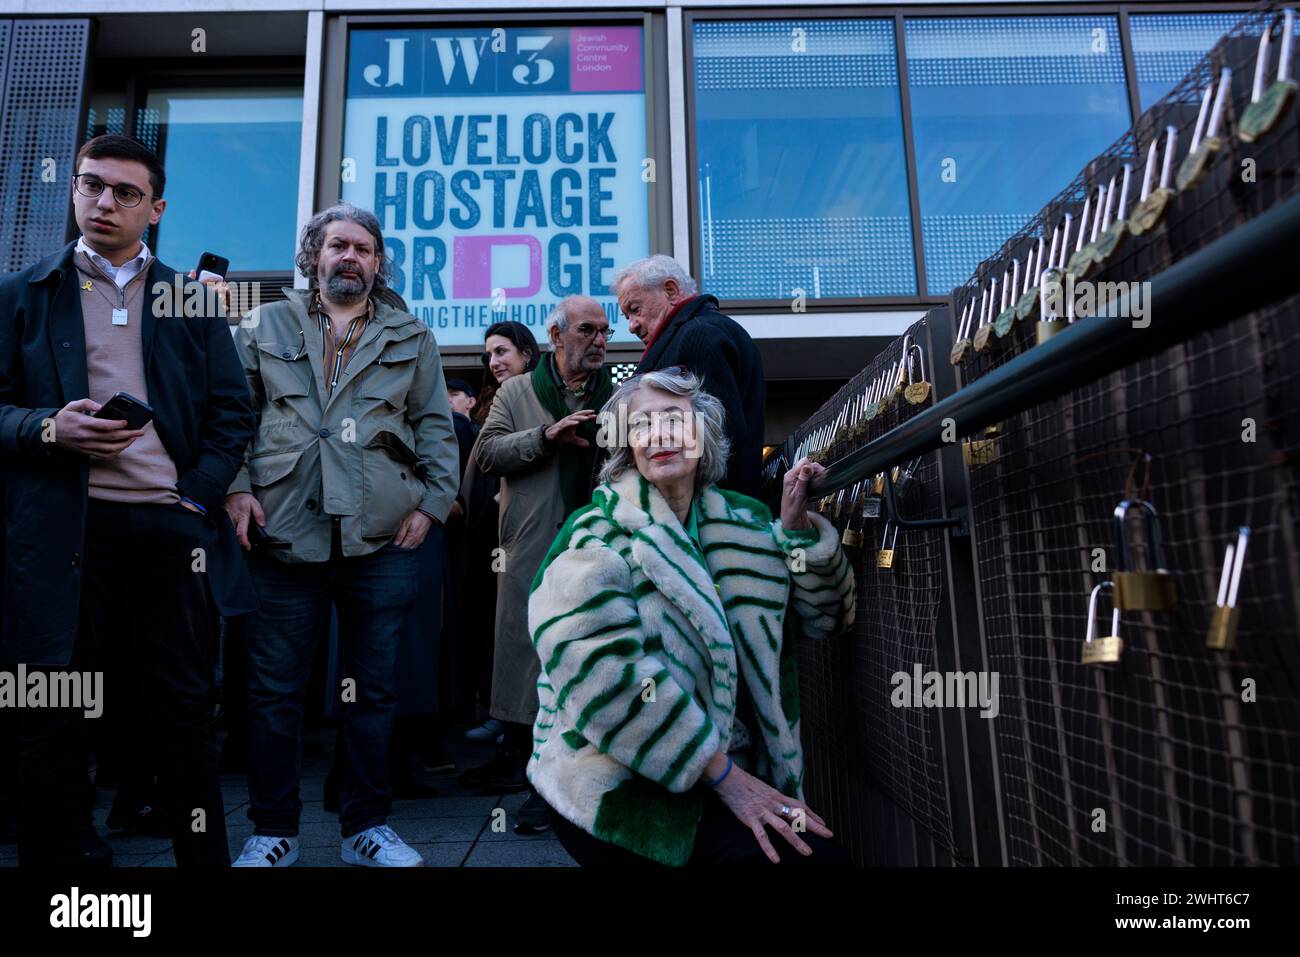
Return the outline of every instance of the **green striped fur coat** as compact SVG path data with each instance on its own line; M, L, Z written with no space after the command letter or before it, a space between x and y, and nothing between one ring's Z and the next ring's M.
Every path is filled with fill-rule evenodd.
M528 779L557 812L596 837L668 865L683 865L690 856L707 786L697 783L709 759L731 739L738 681L745 683L759 727L750 729L756 758L750 770L789 796L800 798L803 767L793 635L821 639L838 633L854 621L855 581L833 526L813 512L813 530L786 532L759 501L709 485L695 499L701 555L662 495L633 468L595 490L592 503L572 513L540 567L530 590L529 629L541 663L534 750L528 765Z

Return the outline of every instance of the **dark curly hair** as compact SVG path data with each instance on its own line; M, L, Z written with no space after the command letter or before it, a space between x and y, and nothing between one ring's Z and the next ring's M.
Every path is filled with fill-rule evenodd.
M307 223L302 232L295 264L299 272L308 279L310 286L314 288L318 283L318 264L328 224L341 221L355 223L366 229L374 239L379 262L370 295L377 298L387 288L391 265L386 252L379 220L373 213L349 203L339 203L318 213Z

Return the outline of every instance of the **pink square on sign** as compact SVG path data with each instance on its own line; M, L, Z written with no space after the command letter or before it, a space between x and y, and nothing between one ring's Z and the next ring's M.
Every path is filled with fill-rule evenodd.
M640 92L643 88L643 65L642 30L638 27L584 27L571 29L570 56L570 89L575 92Z

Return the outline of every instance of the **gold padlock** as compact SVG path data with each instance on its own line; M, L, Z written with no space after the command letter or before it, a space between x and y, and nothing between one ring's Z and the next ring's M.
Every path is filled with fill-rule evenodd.
M1237 542L1227 545L1215 608L1212 615L1206 646L1211 650L1228 651L1235 649L1237 630L1240 616L1237 601L1246 548L1251 529L1242 525L1238 530Z
M1139 198L1130 218L1128 229L1133 236L1141 236L1154 228L1163 216L1171 198L1175 195L1172 185L1172 163L1178 140L1177 126L1169 125L1165 129L1164 146L1164 156L1157 179L1156 167L1160 156L1159 138L1154 136L1148 147Z
M885 547L885 542L889 535L889 524L887 521L882 536L881 545L878 551L876 564L878 569L887 570L893 570L898 532L898 528L894 526L893 535L888 548Z
M905 400L912 405L918 405L927 401L931 393L931 383L925 380L925 368L924 353L919 343L911 343L906 359L908 383L903 392ZM914 364L913 356L917 357Z
M1068 319L1059 315L1056 308L1063 297L1065 273L1061 265L1053 264L1044 272L1039 289L1041 300L1039 312L1040 320L1035 327L1035 342L1040 345L1069 327ZM1068 213L1064 221L1064 240L1059 254L1058 263L1065 258L1065 247L1068 243L1072 218ZM1085 203L1085 218L1088 207Z
M950 352L950 364L956 366L963 360L971 345L971 341L968 337L970 325L975 317L976 307L976 300L973 296L967 303L963 311L962 316L957 328L956 341Z
M1201 108L1188 154L1180 165L1175 181L1178 191L1184 191L1198 184L1222 149L1224 144L1218 133L1231 82L1231 70L1225 67L1221 70L1217 93L1213 85L1206 88Z
M1095 586L1090 595L1086 635L1081 655L1081 663L1085 665L1112 664L1119 661L1123 650L1123 642L1119 635L1120 616L1118 607L1113 604L1111 630L1112 634L1100 637L1096 636L1096 617L1098 596L1102 590L1114 588L1111 582L1103 582Z
M991 440L974 440L968 439L963 442L963 455L965 464L968 469L974 466L989 465L996 460L996 450L994 444Z
M1285 112L1297 92L1297 84L1290 78L1290 65L1295 15L1290 8L1283 10L1280 56L1276 80L1267 91L1263 91L1263 80L1267 67L1269 46L1273 30L1278 24L1279 17L1275 17L1262 33L1250 103L1243 113L1238 123L1238 136L1244 142L1253 143L1269 132Z
M883 472L876 475L872 484L872 492L876 495L882 495L884 491L884 474Z
M1144 500L1125 501L1120 502L1114 512L1116 523L1118 554L1118 566L1113 576L1115 608L1127 611L1170 611L1177 607L1177 578L1165 568L1159 521L1153 506ZM1129 507L1138 506L1145 513L1150 562L1154 564L1154 569L1144 571L1134 570L1127 538L1126 517Z

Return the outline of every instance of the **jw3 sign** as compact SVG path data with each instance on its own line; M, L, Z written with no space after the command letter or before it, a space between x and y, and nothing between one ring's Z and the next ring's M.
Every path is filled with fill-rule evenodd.
M595 297L604 306L617 340L632 341L607 285L616 266L649 253L645 85L641 27L588 27L505 29L354 30L350 33L344 144L343 198L378 213L395 270L393 286L445 345L481 345L484 330L494 322L513 318L539 330L557 301L576 292Z

